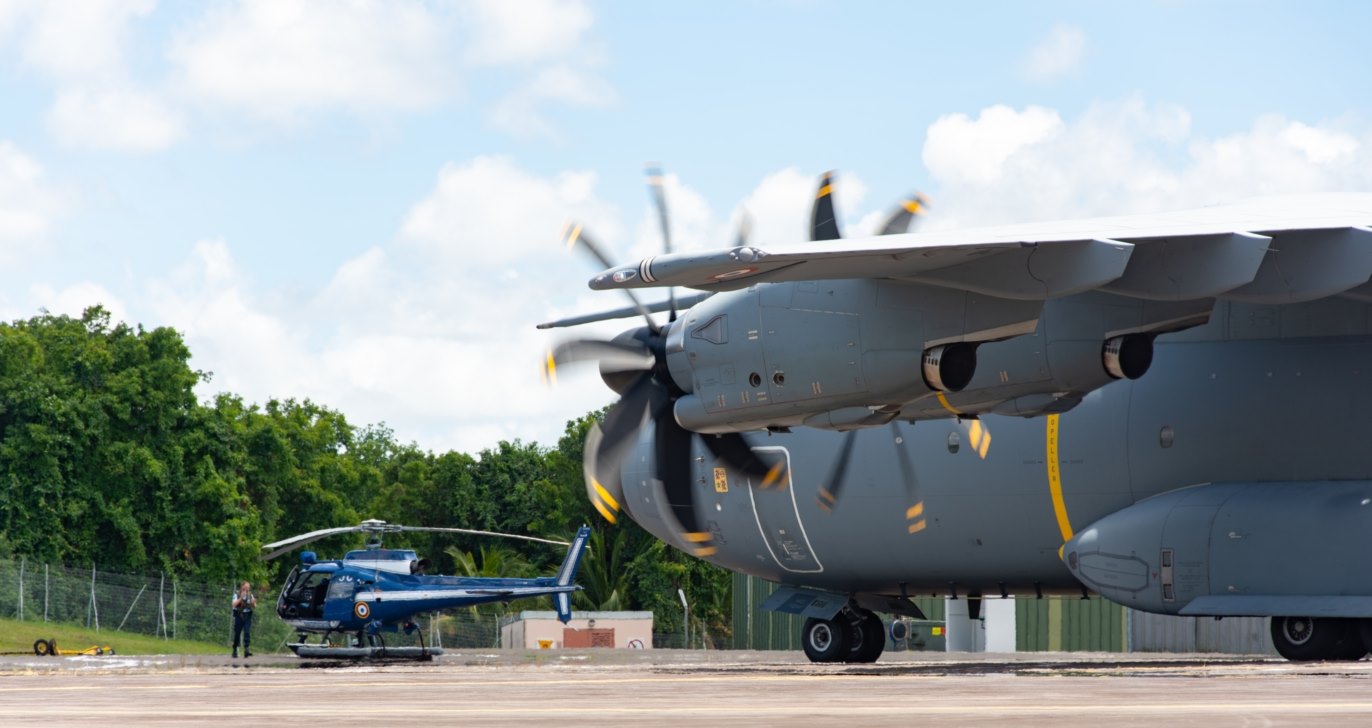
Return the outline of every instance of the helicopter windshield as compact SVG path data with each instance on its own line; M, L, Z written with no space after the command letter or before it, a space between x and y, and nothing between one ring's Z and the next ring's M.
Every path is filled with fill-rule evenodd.
M331 574L326 572L309 572L298 575L293 571L288 580L279 608L279 615L285 618L320 618L326 591Z

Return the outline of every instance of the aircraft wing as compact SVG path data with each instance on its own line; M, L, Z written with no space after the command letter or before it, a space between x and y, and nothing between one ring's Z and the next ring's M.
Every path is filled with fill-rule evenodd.
M1372 301L1372 194L1341 194L1264 199L1241 204L1178 212L860 238L770 247L750 246L662 255L600 273L589 284L593 290L680 286L709 291L732 290L763 282L872 278L906 280L1011 299L1041 300L1095 289L1142 299L1172 301L1217 297L1252 303L1295 303L1340 294Z

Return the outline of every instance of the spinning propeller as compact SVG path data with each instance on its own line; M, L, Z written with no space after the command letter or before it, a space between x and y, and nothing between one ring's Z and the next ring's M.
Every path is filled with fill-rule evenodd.
M587 495L598 512L613 524L625 505L620 477L622 464L646 427L652 427L655 459L666 502L679 527L678 533L698 557L715 553L711 534L702 528L695 513L691 458L693 432L680 426L672 413L676 400L685 393L671 377L666 358L666 329L657 325L647 310L629 291L624 289L648 324L622 334L611 340L581 339L563 342L548 353L544 370L549 382L555 381L557 367L581 361L597 361L606 384L622 396L599 424L593 425L587 436L583 458ZM769 467L753 451L745 438L737 432L718 435L700 435L708 450L731 469L770 487L785 476L784 462ZM670 230L661 171L655 166L648 167L648 185L661 224L665 251L671 252ZM582 244L605 270L615 267L578 225L564 228L568 248ZM676 323L675 294L669 296L669 328ZM739 235L741 241L747 237L747 220L745 216Z
M354 532L367 532L377 534L376 543L379 548L380 534L406 532L429 532L452 533L510 538L555 545L570 546L567 542L528 536L470 529L445 527L418 527L387 523L379 520L371 519L354 526L340 527L317 530L264 545L262 549L267 552L260 557L263 561L272 559L305 544L333 535Z

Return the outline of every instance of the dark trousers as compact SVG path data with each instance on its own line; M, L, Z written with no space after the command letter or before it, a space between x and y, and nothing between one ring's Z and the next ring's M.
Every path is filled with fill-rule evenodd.
M233 637L233 648L236 653L240 642L240 635L245 653L250 650L252 615L252 611L246 611L234 610Z

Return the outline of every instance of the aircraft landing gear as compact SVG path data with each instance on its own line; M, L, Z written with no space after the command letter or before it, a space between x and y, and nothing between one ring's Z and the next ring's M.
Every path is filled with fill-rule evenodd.
M1270 627L1273 645L1281 656L1291 661L1357 661L1368 653L1369 649L1362 638L1365 632L1372 631L1353 619L1303 617L1272 617Z
M831 619L825 620L814 618L807 619L802 630L802 646L808 658L815 663L837 662L854 663L871 663L876 661L885 648L885 631L880 617L869 610L858 608L845 608Z
M847 620L841 612L832 619L826 620L807 618L802 630L802 644L807 657L813 662L819 663L840 661L848 652L851 630Z

